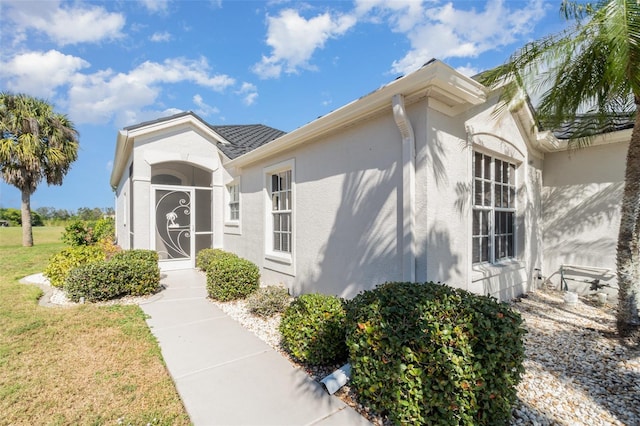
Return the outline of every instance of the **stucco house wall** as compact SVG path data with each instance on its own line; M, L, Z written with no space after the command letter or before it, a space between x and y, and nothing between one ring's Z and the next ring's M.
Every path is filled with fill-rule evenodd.
M568 268L567 276L574 279L566 282L572 289L584 292L589 290L590 285L579 281L598 279L615 287L617 282L615 276L616 250L620 218L620 208L624 183L624 166L629 142L613 143L545 154L543 186L542 190L543 208L544 250L545 254L544 273L554 285L560 286L560 265L573 265L579 268ZM588 267L598 268L590 272Z
M317 291L351 297L361 291L388 280L396 280L402 277L398 256L398 243L401 226L398 217L398 194L401 177L399 169L401 147L399 133L390 114L356 124L343 131L319 138L276 156L264 159L241 169L241 236L227 226L224 241L225 248L251 260L262 267L263 281L286 284L294 294ZM265 169L286 161L294 161L294 231L293 264L283 265L265 258L265 223L269 215L265 184Z
M118 241L125 248L153 248L153 174L177 175L181 185L211 187L210 209L213 235L210 246L233 252L259 265L264 284L283 283L295 295L314 291L348 297L387 281L434 281L507 300L542 284L544 276L556 281L559 264L573 263L614 268L619 206L621 198L626 132L600 138L591 148L567 153L562 142L549 132L540 131L526 102L496 111L498 92L493 92L436 60L415 71L288 134L262 126L211 126L190 112L126 128L119 133L111 182L115 186ZM513 214L510 206L474 206L474 167L477 152L491 163L481 167L489 171L506 161L513 166L514 184L504 189L516 200ZM292 250L273 251L271 175L291 169L292 183ZM473 242L486 237L490 255L493 251L493 236L483 236L473 229L474 210L488 218L514 216L514 251L473 264ZM230 196L239 187L239 220L231 219ZM493 175L481 184L497 188ZM194 266L196 247L189 266Z

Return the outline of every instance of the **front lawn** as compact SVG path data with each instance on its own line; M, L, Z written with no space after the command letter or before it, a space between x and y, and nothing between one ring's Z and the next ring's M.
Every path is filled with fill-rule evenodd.
M64 248L60 238L63 227L34 227L34 248L21 247L21 228L0 228L0 375L0 411L3 424L179 424L190 424L189 419L165 367L157 343L146 325L143 312L138 306L96 306L90 304L64 308L47 308L38 306L37 300L42 292L34 286L21 284L17 281L24 276L42 271L51 255Z

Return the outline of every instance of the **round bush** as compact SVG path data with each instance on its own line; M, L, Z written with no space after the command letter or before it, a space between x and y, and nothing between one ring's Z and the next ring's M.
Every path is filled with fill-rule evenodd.
M151 263L157 265L159 258L158 254L155 250L137 249L132 249L130 250L126 250L120 251L114 254L113 260L132 261L143 261Z
M224 251L220 249L207 248L199 251L196 256L196 267L202 271L207 272L212 261L219 258L224 257L233 257L237 258L238 256L232 253Z
M282 344L285 350L299 361L315 365L325 365L346 359L347 349L345 342L345 312L343 300L335 296L316 294L305 294L295 299L284 312L279 328L282 338Z
M247 298L247 308L254 315L262 317L269 317L279 313L284 312L291 302L291 298L287 288L278 286L268 286L260 288L254 293Z
M102 246L93 246L79 245L65 248L58 253L52 256L43 273L49 280L51 285L55 287L62 288L67 277L72 270L82 265L97 261L105 260L106 255Z
M222 301L228 301L247 297L258 289L260 275L258 267L253 263L245 259L232 255L224 255L216 258L210 262L207 272L207 288L209 297L215 300Z
M516 386L523 371L524 350L522 321L519 314L494 299L438 284L386 283L373 290L362 293L349 302L347 309L347 343L353 374L351 384L361 398L372 408L388 416L395 424L406 424L496 425L508 423L512 407L516 400Z

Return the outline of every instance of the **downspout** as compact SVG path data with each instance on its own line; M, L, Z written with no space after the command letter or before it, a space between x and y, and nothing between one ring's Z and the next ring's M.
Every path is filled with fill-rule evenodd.
M402 249L403 281L416 282L416 259L415 224L415 160L416 156L415 137L412 127L406 112L404 101L404 96L400 94L396 94L392 98L393 113L395 122L402 136L402 216L403 228Z

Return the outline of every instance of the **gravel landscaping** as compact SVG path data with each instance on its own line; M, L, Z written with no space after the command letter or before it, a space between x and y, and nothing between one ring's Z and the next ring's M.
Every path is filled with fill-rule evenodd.
M640 349L615 337L615 319L613 307L609 305L599 306L594 300L583 296L574 307L563 303L563 293L551 290L544 290L530 293L512 304L523 316L527 328L525 374L518 388L518 403L513 412L512 425L640 425ZM243 301L222 303L212 302L286 357L279 345L278 316L265 320L249 314ZM357 403L349 387L345 386L336 395L355 408L375 424L384 425L388 423L384 418L374 415ZM339 366L332 366L325 368L308 368L291 361L318 381Z

